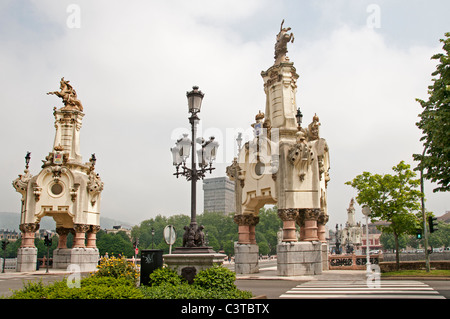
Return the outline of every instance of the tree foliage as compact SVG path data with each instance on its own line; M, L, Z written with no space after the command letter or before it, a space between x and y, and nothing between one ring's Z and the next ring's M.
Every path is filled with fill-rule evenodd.
M394 236L397 255L397 263L399 266L399 258L398 254L399 246L399 236L406 234L414 234L416 228L420 226L420 220L416 214L420 207L420 200L423 194L417 189L420 184L420 180L413 178L417 175L410 170L410 166L402 161L391 169L396 173L394 174L373 174L366 172L357 176L351 181L345 183L351 186L359 192L356 198L359 205L370 207L371 213L370 217L372 221L386 221L390 223L385 226L379 226L382 231L388 233L392 233Z
M436 78L432 78L433 84L428 87L429 97L427 101L416 99L421 105L423 109L420 115L420 121L415 124L422 130L423 134L420 141L424 141L425 154L413 154L414 160L419 161L418 170L424 169L424 178L436 182L439 186L432 190L434 192L450 190L450 59L449 55L450 47L450 33L445 33L446 39L441 39L445 53L434 54L431 59L440 61L432 75Z

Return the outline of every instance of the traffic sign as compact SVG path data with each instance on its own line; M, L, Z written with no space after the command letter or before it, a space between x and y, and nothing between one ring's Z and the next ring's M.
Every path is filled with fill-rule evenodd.
M163 232L165 241L168 245L172 245L175 243L176 239L176 233L175 229L173 225L169 225L165 227Z

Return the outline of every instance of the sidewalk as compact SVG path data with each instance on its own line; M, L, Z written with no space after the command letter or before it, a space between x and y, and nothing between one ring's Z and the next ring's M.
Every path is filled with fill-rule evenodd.
M55 269L49 268L49 272L47 274L46 272L46 268L42 268L36 271L26 272L17 272L13 270L6 269L4 274L0 272L0 279L2 278L22 276L36 276L55 275L67 275L67 276L73 273L68 271L64 269ZM82 274L85 273L90 273L88 272L81 272Z
M237 280L279 280L302 281L311 281L315 280L322 281L344 280L348 281L361 280L366 280L366 270L331 270L323 271L321 275L290 276L277 276L277 269L276 265L271 267L261 267L259 273L251 274L237 274L236 277Z

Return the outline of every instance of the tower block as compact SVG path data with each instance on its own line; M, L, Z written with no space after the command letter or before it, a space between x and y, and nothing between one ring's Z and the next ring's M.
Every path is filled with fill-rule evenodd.
M24 175L20 175L13 183L14 188L22 195L22 204L20 226L22 233L22 243L18 253L18 264L17 271L32 271L36 269L36 262L37 250L34 244L35 233L39 228L41 219L45 216L52 216L56 223L56 231L59 237L58 248L53 251L53 268L66 268L70 264L78 264L82 271L94 271L98 261L99 254L96 245L96 234L100 228L100 205L103 183L95 170L96 159L94 153L88 162L83 163L80 153L80 132L84 115L82 106L72 86L62 78L60 83L61 91L47 93L54 94L63 99L64 106L59 109L54 108L55 125L56 131L52 151L43 160L42 170L35 176L31 175L27 163ZM75 236L72 249L67 248L67 236L70 232Z

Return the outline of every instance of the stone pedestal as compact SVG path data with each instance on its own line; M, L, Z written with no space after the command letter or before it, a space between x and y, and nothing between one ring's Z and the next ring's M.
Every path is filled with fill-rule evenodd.
M75 264L80 267L80 271L85 272L90 272L95 271L98 264L99 256L99 252L97 248L74 248L70 249L66 248L58 248L53 251L53 269L66 269L71 264Z
M173 254L169 254L163 255L163 260L166 265L171 269L175 270L180 275L186 278L190 283L197 273L201 271L212 267L216 265L222 265L226 256L227 255L216 253L175 253Z
M236 243L234 247L235 257L235 274L250 274L259 272L259 248L257 244L242 244Z
M36 271L37 263L37 248L35 247L21 247L18 249L17 256L17 262L16 271L19 272L32 272Z
M318 241L313 241L309 242L298 242L282 243L277 246L277 268L279 276L290 276L313 275L318 275L322 273L322 243Z
M329 270L329 262L328 255L329 247L327 243L326 242L322 242L322 270Z

